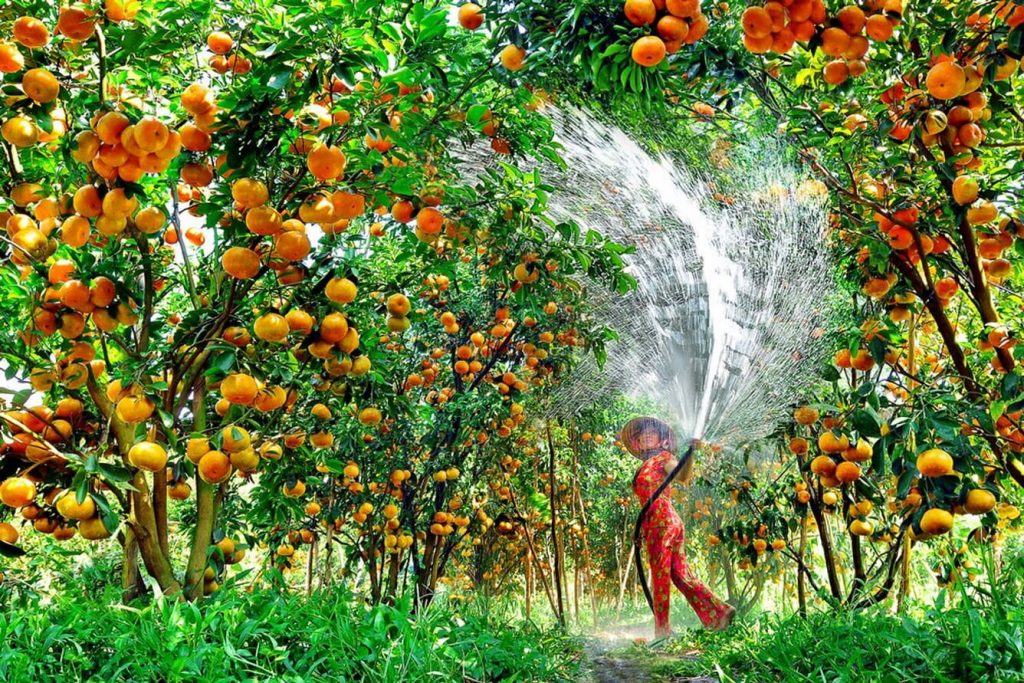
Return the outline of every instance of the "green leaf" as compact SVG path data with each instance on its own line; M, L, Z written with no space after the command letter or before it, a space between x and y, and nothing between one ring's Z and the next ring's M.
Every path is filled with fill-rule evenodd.
M17 558L25 555L26 553L22 548L8 543L4 541L0 541L0 556L11 558Z
M851 417L851 424L862 437L877 437L881 436L881 422L879 417L872 408L865 408L855 411Z

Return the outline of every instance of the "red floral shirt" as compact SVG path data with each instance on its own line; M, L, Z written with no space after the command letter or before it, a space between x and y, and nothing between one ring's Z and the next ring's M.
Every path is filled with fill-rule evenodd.
M668 534L681 534L683 530L682 520L676 512L671 502L672 488L671 483L652 505L642 523L642 528L645 538L649 542L664 540ZM666 478L665 463L674 457L670 451L663 451L644 462L639 469L633 483L633 490L643 506Z

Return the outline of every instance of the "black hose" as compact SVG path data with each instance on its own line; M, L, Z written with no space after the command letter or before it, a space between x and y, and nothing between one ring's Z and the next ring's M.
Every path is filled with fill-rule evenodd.
M642 524L653 504L682 470L693 455L698 440L693 440L684 455L680 458L672 472L667 476L640 510L635 525L633 537L634 557L638 578L640 582L648 604L653 612L654 607L652 595L647 580L642 561Z

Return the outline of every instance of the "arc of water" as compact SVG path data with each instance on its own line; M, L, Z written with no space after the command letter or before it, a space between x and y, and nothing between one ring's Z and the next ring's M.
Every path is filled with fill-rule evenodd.
M822 197L796 191L803 177L782 161L778 148L770 144L737 152L743 172L732 179L733 204L718 203L709 184L670 158L651 156L617 127L599 122L581 111L550 111L565 167L542 162L541 174L554 189L547 203L555 220L572 220L637 250L625 260L638 282L638 290L625 297L607 294L598 283L588 283L593 317L617 331L620 339L609 347L609 363L603 368L585 358L552 394L551 413L564 415L591 404L610 392L647 393L665 400L687 435L723 441L752 439L770 432L801 385L808 382L824 348L815 331L828 308L823 304L833 286L824 238L827 222ZM471 151L466 156L467 170L483 168L485 159Z

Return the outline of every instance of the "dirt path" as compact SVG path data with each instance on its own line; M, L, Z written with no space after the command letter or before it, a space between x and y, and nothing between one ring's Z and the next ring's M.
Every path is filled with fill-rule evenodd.
M699 653L695 651L691 654L669 654L658 648L635 644L638 639L650 639L653 629L652 623L648 622L612 625L592 634L585 649L591 681L595 683L642 682L693 683L719 683L715 678L693 678L674 676L666 672L672 670L672 663L688 657L695 658Z

